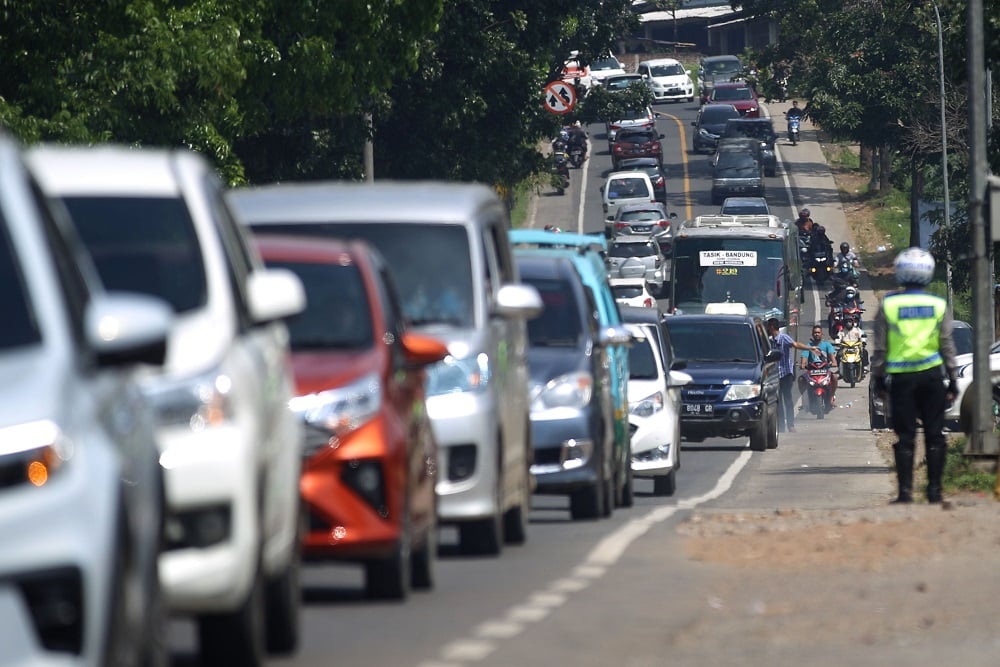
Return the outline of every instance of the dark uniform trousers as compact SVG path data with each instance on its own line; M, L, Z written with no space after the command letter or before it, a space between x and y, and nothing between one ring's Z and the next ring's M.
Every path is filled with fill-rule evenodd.
M940 501L941 483L946 453L946 443L943 431L946 402L946 388L942 365L926 370L910 373L899 373L890 375L890 403L893 428L899 440L894 446L900 497L912 495L912 480L918 417L923 424L926 449L928 476L927 498L932 501Z

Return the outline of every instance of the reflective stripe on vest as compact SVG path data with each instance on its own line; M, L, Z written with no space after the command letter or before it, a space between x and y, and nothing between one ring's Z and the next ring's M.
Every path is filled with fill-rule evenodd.
M939 328L946 311L946 300L923 292L901 292L886 296L883 302L883 310L887 324L886 372L890 374L916 372L936 367L943 363L939 343Z

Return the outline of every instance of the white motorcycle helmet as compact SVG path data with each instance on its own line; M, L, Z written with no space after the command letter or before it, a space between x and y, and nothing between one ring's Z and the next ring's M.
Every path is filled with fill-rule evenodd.
M895 260L894 265L896 282L901 285L918 285L925 286L929 284L933 277L935 266L935 260L929 252L917 247L911 247L901 252Z

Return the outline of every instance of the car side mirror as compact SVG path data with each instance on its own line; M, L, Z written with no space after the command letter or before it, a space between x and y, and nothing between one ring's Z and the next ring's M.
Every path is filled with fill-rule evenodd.
M659 135L659 139L663 139L665 138L665 134L661 133Z
M684 372L676 370L672 370L669 372L668 387L679 387L687 385L693 382L693 377Z
M693 121L692 120L691 125L696 127L697 125L697 121Z
M765 356L765 361L769 363L774 362L779 362L781 358L781 350L770 350Z

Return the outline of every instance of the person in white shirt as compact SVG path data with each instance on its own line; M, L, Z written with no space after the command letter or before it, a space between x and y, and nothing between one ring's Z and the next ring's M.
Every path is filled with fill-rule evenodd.
M844 327L838 334L835 342L838 348L844 341L857 342L862 342L862 363L864 368L867 369L869 365L869 361L868 352L866 347L867 341L867 337L864 331L860 327L856 327L853 317L848 317L844 323Z

